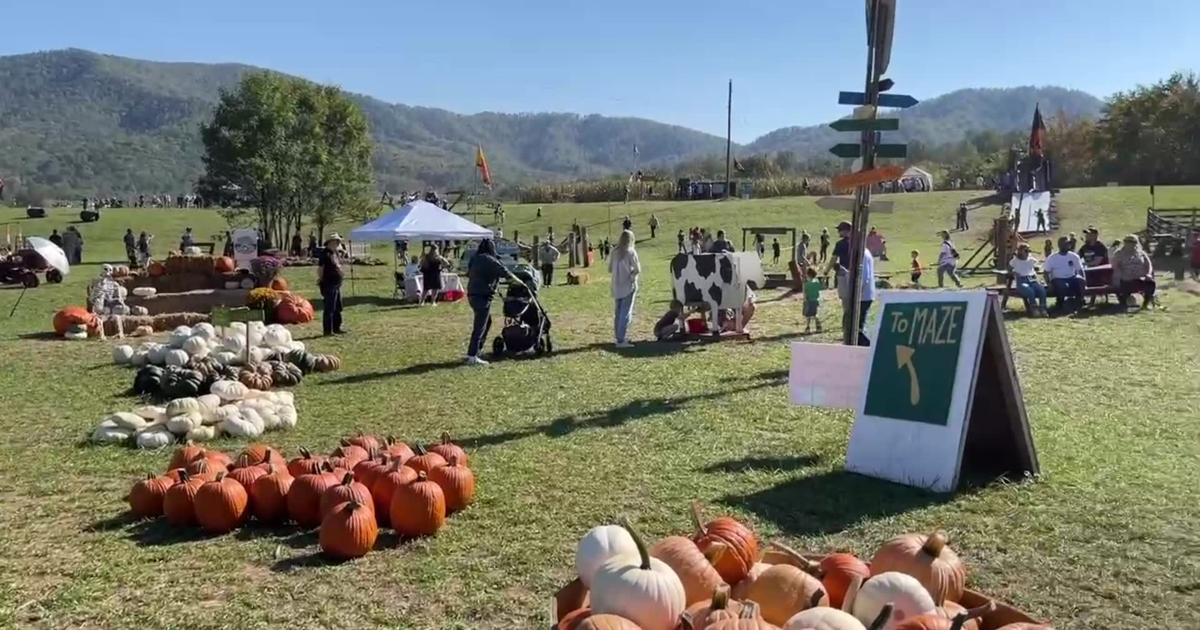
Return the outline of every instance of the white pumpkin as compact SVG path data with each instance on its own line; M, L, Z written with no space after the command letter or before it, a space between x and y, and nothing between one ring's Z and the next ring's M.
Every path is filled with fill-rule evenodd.
M243 384L237 381L227 380L217 380L210 387L210 392L218 397L226 403L239 401L245 398L248 388Z
M866 630L864 625L857 618L850 614L834 608L824 607L815 607L800 612L789 619L784 626L782 630Z
M578 576L585 586L590 587L595 571L605 562L613 557L625 555L636 556L638 552L633 539L625 528L618 525L604 525L595 527L588 531L578 543L575 558L575 567Z
M179 435L185 435L197 428L203 426L203 420L197 412L189 412L180 415L170 416L166 422L165 426L173 433Z
M278 428L286 430L294 428L298 422L298 415L294 407L287 405L281 405L277 411L280 424Z
M157 289L153 287L135 287L132 291L132 295L139 297L154 297L157 293Z
M935 612L935 605L932 598L920 581L909 575L897 572L885 572L869 578L858 591L852 603L853 615L864 625L872 623L886 604L890 603L894 606L892 614L882 629L889 630L915 615Z
M234 405L224 405L219 407L214 415L214 417L218 425L223 422L231 418L240 417L241 414L239 409Z
M185 438L190 441L198 442L209 441L215 438L217 430L215 426L200 426L193 429L186 434Z
M105 419L106 422L110 422L119 428L135 431L141 429L147 425L147 421L140 416L132 413L124 412L115 412Z
M168 337L168 345L172 348L182 348L184 342L192 336L192 331L190 327L185 325L181 325L173 330Z
M275 409L271 408L272 409L261 409L258 412L264 423L264 431L269 431L279 428L281 421Z
M261 435L265 429L265 423L261 416L255 408L241 408L241 417L247 422L251 423L255 427L257 432L255 435Z
M685 609L685 597L684 588L676 573L666 563L652 557L636 533L630 529L629 533L637 549L637 556L619 555L606 560L593 574L590 595L593 614L614 614L632 621L643 630L672 630L677 626L680 616Z
M129 345L118 345L113 347L112 354L114 363L118 365L126 365L131 363L135 352L133 348Z
M134 353L130 360L130 364L135 367L139 368L143 367L149 363L149 353L144 351L139 350L134 352Z
M170 349L165 352L164 359L164 363L168 366L184 367L190 360L189 354L183 350L179 349Z
M290 406L295 407L295 400L293 392L285 390L278 390L270 392L273 401L280 405Z
M241 416L232 416L221 422L217 427L223 432L234 437L251 438L257 437L262 434L262 430L252 422Z
M139 305L135 305L131 307L131 314L137 316L144 316L149 315L148 309L144 306ZM150 332L153 332L152 328Z
M190 356L206 356L209 350L207 341L203 336L194 335L183 342L181 349Z
M148 363L155 365L164 365L167 351L171 349L166 346L161 344L153 344L148 351Z
M127 441L133 434L133 430L119 428L114 426L105 426L103 423L96 428L90 438L93 443L104 444L121 443Z
M291 333L285 326L278 324L272 324L267 326L263 334L263 344L272 348L282 348L286 347L291 343L292 339Z
M239 356L227 350L221 350L211 354L212 358L222 366L239 365L240 361Z
M306 347L303 341L293 340L287 347L286 349L292 351L298 350L301 351L306 351Z
M260 363L269 360L273 354L272 349L256 346L250 349L251 363Z
M187 413L196 413L198 416L200 412L200 402L195 398L189 396L184 398L179 398L169 401L164 410L164 414L168 417L180 415Z
M161 423L165 421L166 417L165 407L150 405L145 405L133 409L132 412L144 419L149 423Z
M174 442L174 435L163 425L159 424L147 428L137 433L135 439L135 443L138 448L145 449L157 449L166 447Z
M191 328L193 336L199 336L206 339L214 339L218 336L215 327L210 323L206 322L202 322Z
M221 406L222 402L219 396L210 393L196 397L200 407L199 412L203 420L205 425L216 424L215 416L217 409Z
M221 344L224 349L237 355L244 355L245 349L245 333L244 329L240 334L236 334L225 337L221 342Z

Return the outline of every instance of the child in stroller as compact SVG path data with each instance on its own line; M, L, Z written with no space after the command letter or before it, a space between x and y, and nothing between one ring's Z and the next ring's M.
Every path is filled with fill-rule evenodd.
M513 273L524 285L509 284L506 290L503 302L504 325L499 336L494 339L492 353L495 359L511 356L532 353L538 356L551 352L553 348L550 333L551 322L537 298L538 284L529 268L519 267Z

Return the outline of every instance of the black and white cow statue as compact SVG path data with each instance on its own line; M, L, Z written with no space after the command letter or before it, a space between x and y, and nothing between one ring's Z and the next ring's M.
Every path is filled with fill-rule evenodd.
M762 289L766 282L760 259L754 252L712 254L677 254L671 261L674 298L687 306L705 305L711 315L709 319L710 330L717 332L717 309L729 309L740 311L747 300L747 288Z

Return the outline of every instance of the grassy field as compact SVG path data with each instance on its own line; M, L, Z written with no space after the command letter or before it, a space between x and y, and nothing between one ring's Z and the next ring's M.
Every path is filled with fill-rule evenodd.
M55 308L83 300L84 285L100 263L121 258L124 227L153 230L161 253L187 224L203 236L224 230L216 213L180 210L118 210L84 226L85 262L64 284L29 291L14 318L6 318L20 291L0 292L0 627L89 628L361 627L436 628L548 627L553 592L572 577L573 544L586 529L616 514L631 514L649 535L684 532L688 502L694 499L749 520L763 537L818 551L843 546L868 554L882 539L910 530L946 529L972 571L972 585L1066 628L1200 628L1195 599L1200 587L1200 364L1200 300L1164 278L1161 311L1045 320L1013 318L1009 328L1044 475L1032 484L999 483L951 496L933 495L843 472L851 413L791 407L785 390L790 341L799 339L800 303L779 293L763 294L753 342L703 345L679 351L645 343L630 351L612 351L608 274L595 269L591 284L545 291L559 351L553 358L470 369L461 366L471 317L464 304L418 309L391 303L391 267L355 268L354 286L346 288L348 338L323 339L313 324L294 331L313 348L342 355L344 371L309 377L296 391L301 425L267 437L291 453L301 446L328 451L339 436L358 429L427 442L446 429L468 448L481 490L477 502L434 539L401 545L384 536L379 550L356 562L334 566L318 558L313 534L251 528L211 539L126 520L122 497L137 475L164 468L168 454L87 445L83 441L102 414L129 406L130 371L112 366L107 343L69 343L45 338ZM670 297L667 266L677 229L693 225L728 229L739 244L741 226L793 226L814 232L843 218L806 198L754 201L545 206L541 221L532 206L509 206L505 233L543 234L549 221L561 235L575 218L604 235L629 212L640 235L644 277L635 312L634 338L645 339ZM894 260L883 268L903 272L914 247L931 263L938 243L934 231L952 225L954 209L965 193L895 195L896 211L873 221L887 236ZM1098 224L1108 241L1142 227L1148 196L1143 189L1066 190L1060 198L1065 231ZM20 210L2 209L0 222L28 234L44 234L75 219L73 211L57 210L44 220L25 220ZM1200 206L1200 187L1160 189L1162 206ZM972 232L955 238L967 256L998 208L974 211ZM835 342L839 308L832 294L822 309L827 332L811 340ZM312 297L311 270L293 270L287 277ZM665 225L653 242L643 232L652 211ZM236 451L242 443L222 440L218 447Z

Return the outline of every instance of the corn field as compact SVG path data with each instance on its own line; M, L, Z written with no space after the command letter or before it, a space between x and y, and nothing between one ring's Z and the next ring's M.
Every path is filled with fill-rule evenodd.
M618 202L626 200L627 188L627 179L607 179L603 180L548 183L523 186L515 190L515 194L519 203L559 203ZM830 193L829 179L824 177L811 177L790 176L764 178L738 179L739 187L749 183L752 188L752 198L810 195L826 195ZM628 200L671 200L676 198L677 186L675 181L661 180L634 182L628 188ZM807 191L803 184L808 181Z

